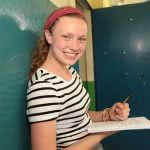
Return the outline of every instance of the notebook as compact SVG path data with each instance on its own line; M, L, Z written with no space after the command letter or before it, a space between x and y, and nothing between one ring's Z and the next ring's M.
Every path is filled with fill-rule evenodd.
M115 131L130 130L135 130L150 129L150 121L145 117L135 117L131 118L126 119L128 120L122 121L113 121L99 122L95 122L90 125L88 129L88 133L104 132L107 131Z

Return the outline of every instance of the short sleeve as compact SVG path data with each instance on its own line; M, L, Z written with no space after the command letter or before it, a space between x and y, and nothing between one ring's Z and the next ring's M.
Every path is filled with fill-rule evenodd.
M57 92L57 91L53 86L52 84L46 81L38 81L28 86L27 93L27 107L26 111L29 123L43 122L44 121L54 120L58 117L60 110L61 107L59 101L57 100L59 100L56 94Z

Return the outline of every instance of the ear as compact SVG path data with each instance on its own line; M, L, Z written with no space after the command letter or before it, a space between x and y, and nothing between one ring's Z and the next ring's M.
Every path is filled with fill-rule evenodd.
M52 37L51 33L47 30L46 29L44 33L46 38L46 39L49 44L52 44Z

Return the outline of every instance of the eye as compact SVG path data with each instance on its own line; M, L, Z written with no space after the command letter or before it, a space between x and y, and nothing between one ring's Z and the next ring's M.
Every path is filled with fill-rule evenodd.
M66 41L71 40L71 37L67 35L62 35L62 36Z
M86 38L79 38L79 41L82 43L86 42Z

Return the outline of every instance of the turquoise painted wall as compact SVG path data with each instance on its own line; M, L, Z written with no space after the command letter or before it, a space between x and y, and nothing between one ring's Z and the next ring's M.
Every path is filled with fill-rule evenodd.
M109 107L114 103L118 101L122 101L127 96L131 94L133 98L129 102L131 110L131 114L130 117L135 117L144 116L150 119L150 52L150 1L143 3L109 8L99 9L93 11L93 27L94 49L95 78L96 104L96 109L99 110ZM133 130L131 131L127 131L121 132L104 140L103 145L105 150L146 150L150 149L150 130Z
M48 1L50 0L12 0L1 0L0 3L0 118L0 150L30 150L30 143L29 132L25 112L26 89L28 77L28 72L31 53L31 49L35 46L37 39L41 31L43 22L47 16L49 12L53 10L56 7Z

